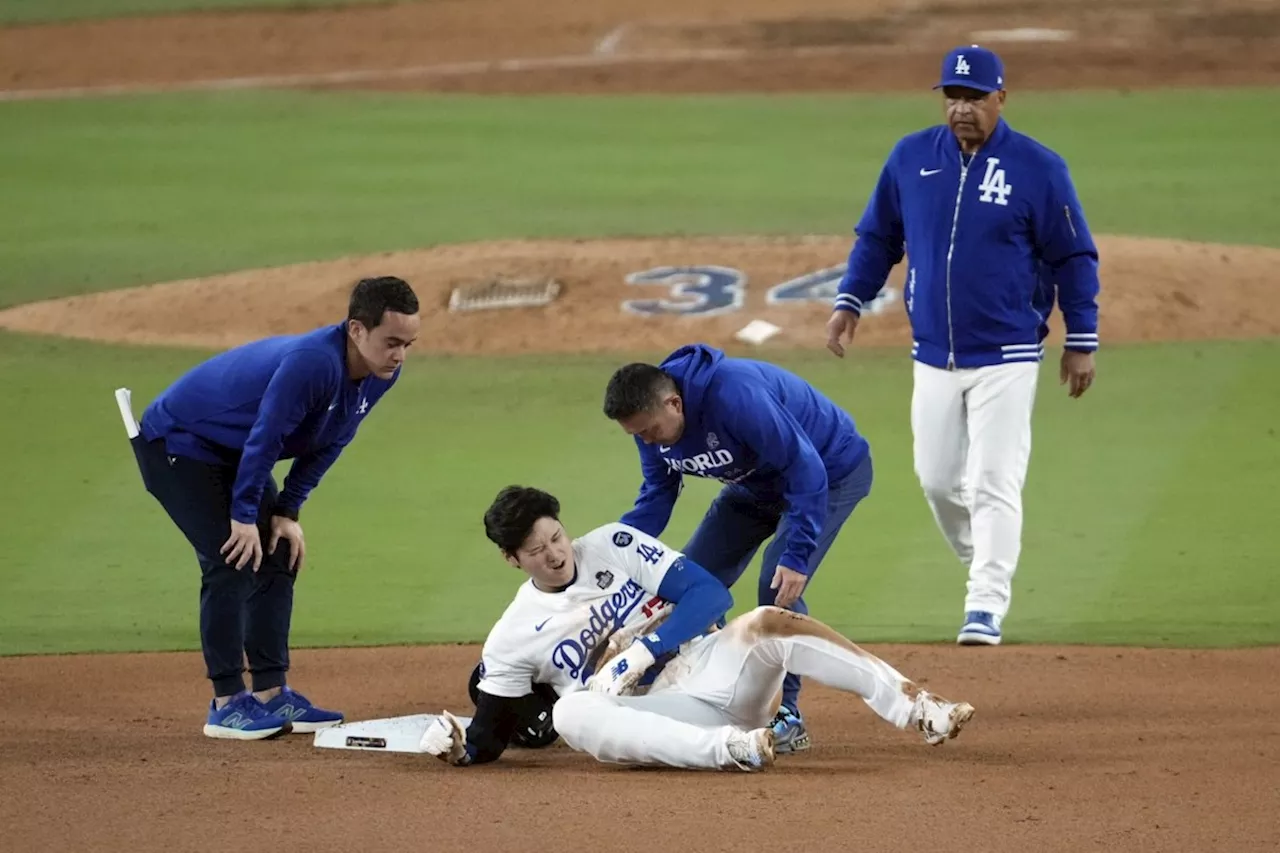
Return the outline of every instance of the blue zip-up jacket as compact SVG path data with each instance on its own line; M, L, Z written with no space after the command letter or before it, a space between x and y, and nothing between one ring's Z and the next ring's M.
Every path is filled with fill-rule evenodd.
M973 157L963 156L953 132L944 124L906 136L893 147L856 231L857 235L834 307L856 313L882 289L892 266L909 256L904 298L913 332L913 358L936 368L969 368L1009 362L1042 360L1049 315L1057 299L1066 322L1066 349L1088 352L1098 348L1098 254L1065 162L1058 154L1000 120L993 134Z
M143 413L139 430L147 442L163 437L168 454L236 467L231 518L242 523L255 523L264 486L278 459L295 459L283 485L275 508L296 512L354 436L364 417L399 378L399 370L387 381L372 374L357 382L349 378L346 360L346 321L298 335L278 336L255 341L223 352L193 368L157 397Z
M785 500L790 533L780 564L808 575L810 558L825 518L828 486L851 474L869 456L869 442L858 432L853 418L803 379L775 365L761 361L730 357L714 347L699 344L685 346L670 354L660 365L677 383L684 403L685 428L681 439L672 447L649 445L636 438L644 479L636 504L620 521L657 538L667 526L686 474L742 485L766 500Z

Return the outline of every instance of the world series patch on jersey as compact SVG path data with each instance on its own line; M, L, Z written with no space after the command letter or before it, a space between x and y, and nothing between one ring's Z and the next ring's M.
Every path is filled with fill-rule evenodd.
M534 683L550 684L560 696L583 689L591 673L592 656L615 636L623 649L634 639L650 632L669 614L672 605L656 594L667 572L683 554L626 524L612 523L593 530L574 541L575 576L569 587L559 592L543 592L527 580L488 635L483 650L484 675L478 689L495 696L513 698L529 694Z

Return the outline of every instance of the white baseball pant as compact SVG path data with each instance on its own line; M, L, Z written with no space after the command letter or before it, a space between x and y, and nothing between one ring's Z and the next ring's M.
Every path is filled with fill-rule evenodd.
M726 746L731 731L764 728L773 718L785 673L791 672L858 695L880 716L898 728L907 728L917 688L894 668L808 616L765 605L733 620L723 630L694 641L666 668L646 695L614 696L581 690L560 698L554 708L554 727L568 745L606 763L663 765L681 768L724 769L737 767Z
M988 611L1003 619L1011 600L1012 582L1020 553L1022 525L1022 492L1031 452L1031 421L1040 365L1035 362L1017 362L972 369L945 370L915 362L911 416L916 474L939 528L969 573L964 611Z

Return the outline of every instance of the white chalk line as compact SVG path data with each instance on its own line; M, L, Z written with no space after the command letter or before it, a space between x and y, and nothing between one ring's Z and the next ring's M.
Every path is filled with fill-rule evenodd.
M871 53L867 47L824 47L754 50L743 48L715 48L619 55L593 53L534 58L460 62L387 69L365 69L310 73L217 78L155 84L118 84L56 88L0 90L0 102L84 98L189 92L302 87L331 84L337 85L405 79L476 75L498 72L514 72L698 61L723 61L758 58L800 58Z

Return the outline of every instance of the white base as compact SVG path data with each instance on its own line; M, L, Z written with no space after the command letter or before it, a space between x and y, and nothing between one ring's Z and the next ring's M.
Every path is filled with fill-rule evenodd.
M351 749L371 751L425 754L420 744L422 736L429 725L440 715L428 714L406 716L351 722L325 728L315 733L314 746L320 748ZM458 716L459 723L465 728L471 723L471 717Z
M754 319L735 334L735 339L749 344L759 346L782 331L781 327L760 319Z

